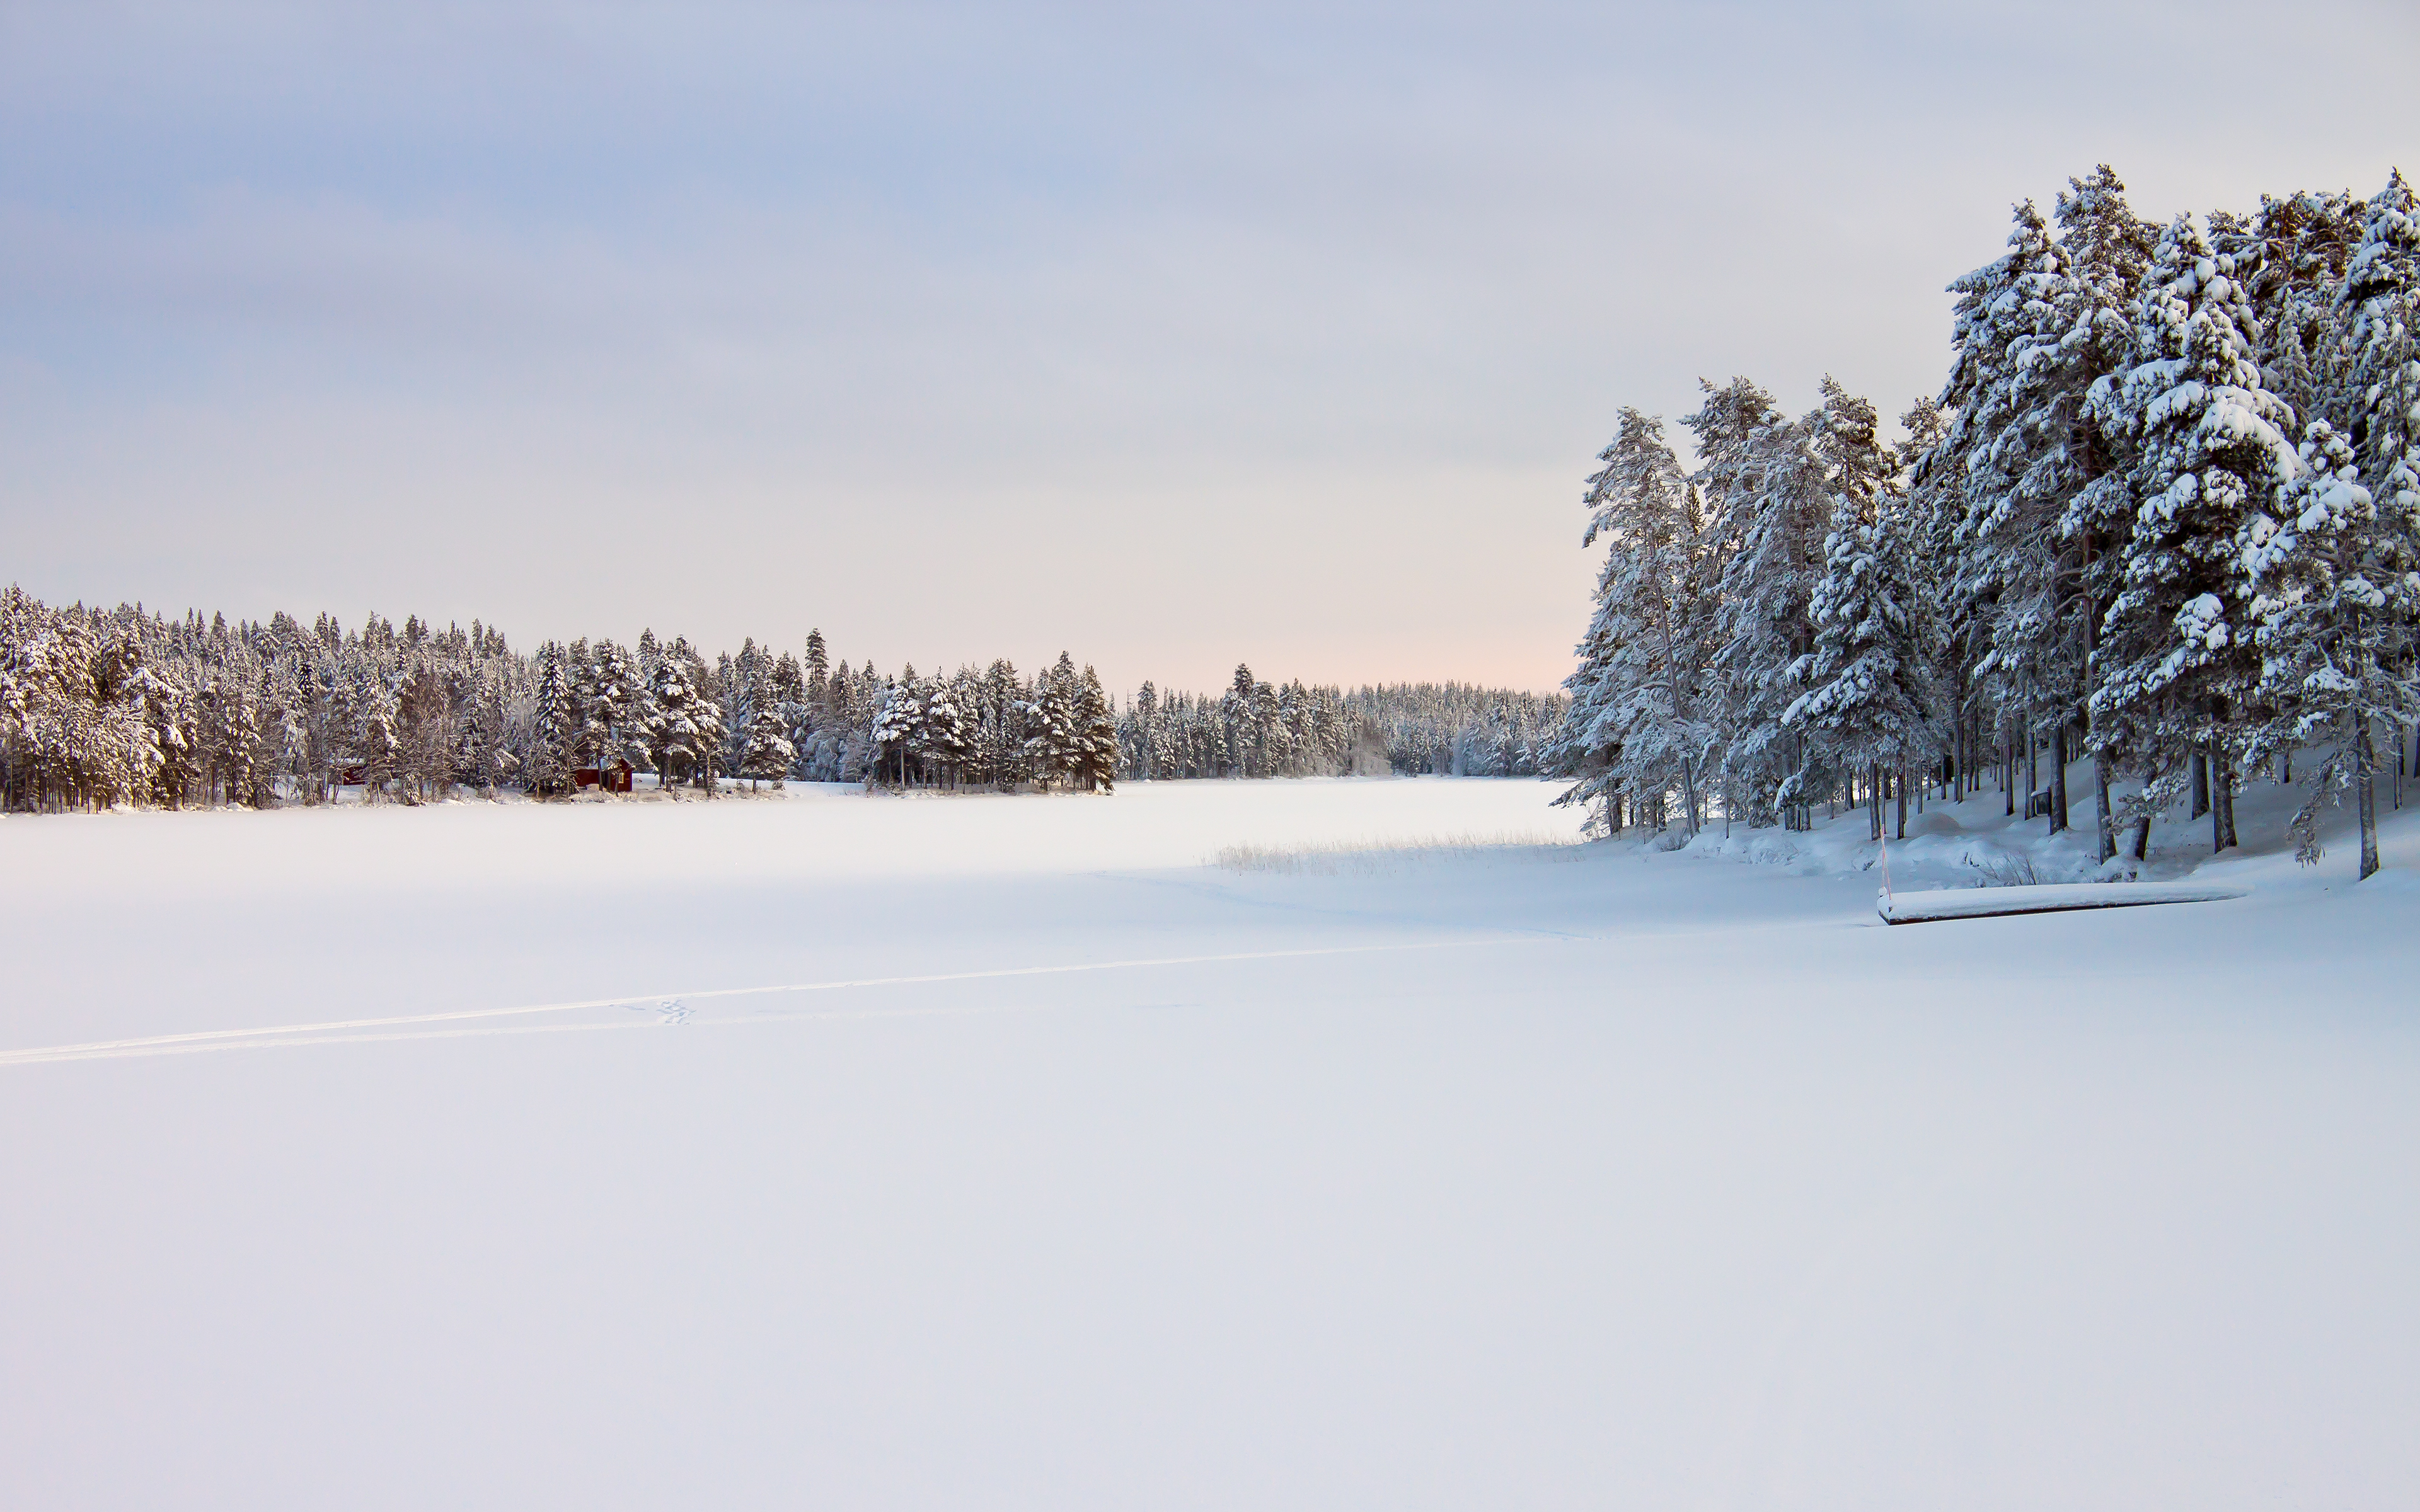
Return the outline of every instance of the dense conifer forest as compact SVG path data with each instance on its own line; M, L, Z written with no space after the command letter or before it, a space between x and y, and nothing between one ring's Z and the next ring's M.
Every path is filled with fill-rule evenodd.
M2151 816L2179 804L2210 820L2215 848L2236 844L2232 796L2256 777L2302 783L2301 853L2315 860L2320 807L2348 793L2359 810L2364 876L2377 869L2374 813L2382 783L2398 802L2420 704L2414 626L2420 626L2420 218L2399 174L2373 197L2303 192L2160 225L2137 218L2107 165L2059 193L2047 219L2030 201L2016 207L2007 254L1956 281L1951 368L1942 391L1905 410L1901 443L1886 445L1877 408L1826 378L1816 410L1792 418L1749 378L1705 386L1702 407L1682 419L1695 464L1684 468L1659 418L1626 409L1589 486L1586 545L1608 544L1568 718L1548 757L1611 828L1642 822L1692 834L1710 820L1803 827L1817 810L1865 805L1872 833L1904 826L1908 794L2002 791L2055 829L2090 825L2103 863L2141 858ZM2089 763L2089 794L2068 792L2069 764Z

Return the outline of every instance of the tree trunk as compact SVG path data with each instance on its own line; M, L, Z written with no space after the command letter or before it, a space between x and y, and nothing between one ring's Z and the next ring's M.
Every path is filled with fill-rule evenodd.
M1896 839L1904 841L1908 804L1907 796L1908 770L1902 765L1894 774L1894 786L1896 800Z
M2131 857L2137 861L2146 860L2148 852L2148 841L2152 821L2148 814L2136 820L2131 843Z
M2356 775L2355 779L2361 846L2359 879L2366 880L2380 869L2376 817L2373 748L2368 719L2365 712L2358 717L2355 732Z
M2051 779L2051 808L2048 833L2054 835L2069 828L2069 802L2067 774L2069 754L2067 739L2068 724L2063 718L2052 731L2051 754L2053 768Z
M2192 801L2189 818L2197 819L2209 812L2211 805L2211 793L2207 757L2202 751L2195 751L2191 758L2190 776Z
M2093 756L2096 808L2097 843L2098 859L2105 863L2116 855L2116 840L2110 796L2110 763L2105 753L2096 750Z

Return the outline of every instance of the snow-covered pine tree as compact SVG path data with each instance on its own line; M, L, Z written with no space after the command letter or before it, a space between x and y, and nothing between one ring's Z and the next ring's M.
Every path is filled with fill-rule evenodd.
M830 687L833 729L838 741L839 761L837 780L845 782L879 781L879 764L870 733L872 718L890 685L880 677L869 658L861 672L852 673L845 660L833 672Z
M1699 410L1681 419L1691 433L1698 465L1688 479L1700 511L1699 545L1693 566L1692 596L1703 605L1720 605L1723 580L1758 513L1755 502L1762 473L1756 457L1769 440L1766 432L1782 420L1768 393L1745 377L1735 377L1720 389L1701 378L1699 383L1705 397ZM1732 758L1747 742L1741 711L1755 690L1735 685L1740 668L1714 660L1706 669L1700 713L1712 729L1715 757L1708 760L1721 774L1727 818L1744 808L1751 825L1775 822L1767 774L1732 765ZM1552 737L1559 749L1567 741L1571 727L1566 721ZM1606 812L1614 829L1621 827L1618 804ZM1714 644L1724 632L1717 614Z
M804 764L809 756L807 745L813 734L812 716L808 706L802 667L796 656L784 650L773 659L768 684L769 702L779 716L785 739L792 745L791 765L785 776L805 778Z
M1015 667L1005 659L995 659L983 674L978 701L975 767L976 779L1004 792L1014 791L1022 775L1022 751L1025 735L1024 691Z
M396 774L402 749L397 735L399 699L388 675L382 671L365 669L360 680L357 701L358 721L353 730L350 747L356 764L362 766L365 781L365 796L380 795ZM576 735L566 683L565 737L566 744Z
M644 665L644 656L609 640L599 640L596 653L596 682L598 717L605 734L600 747L601 764L617 761L628 762L634 772L651 771L650 736L655 718L653 694Z
M826 642L818 628L811 628L805 642L803 666L805 676L805 692L809 701L820 702L828 688L830 665Z
M2412 192L2398 172L2366 208L2361 241L2350 257L2341 289L2341 303L2350 310L2351 382L2347 386L2358 412L2348 417L2363 478L2388 526L2420 533L2420 212Z
M1714 670L1720 680L1725 769L1729 785L1747 797L1752 824L1776 817L1791 827L1803 829L1809 821L1803 784L1783 785L1807 766L1804 738L1782 726L1780 717L1801 690L1790 681L1790 671L1815 644L1809 603L1822 574L1832 510L1826 470L1813 448L1823 417L1818 412L1797 422L1775 420L1749 434L1726 508L1725 534L1734 543L1723 563L1717 594Z
M1955 453L1947 443L1949 416L1930 396L1919 396L1900 418L1907 439L1898 450L1906 461L1901 505L1918 629L1926 647L1937 735L1948 762L1937 775L1953 801L1977 789L1979 772L1988 764L1981 753L1989 740L1984 701L1978 696L1975 667L1986 650L1984 623L1972 600L1953 589L1963 518L1963 496L1956 474Z
M1656 418L1625 406L1582 501L1591 512L1582 548L1605 538L1607 554L1597 585L1597 609L1578 650L1582 666L1565 685L1574 697L1562 748L1580 779L1558 802L1585 804L1602 798L1606 829L1615 828L1612 806L1626 795L1632 805L1676 791L1682 795L1682 833L1693 837L1702 821L1702 764L1715 733L1700 713L1711 623L1708 609L1697 594L1699 537L1693 493Z
M2420 614L2420 558L2413 550L2411 522L2383 516L2359 480L2359 464L2352 447L2323 421L2314 421L2301 450L2304 471L2278 497L2276 513L2257 513L2245 525L2240 545L2250 600L2247 617L2261 662L2259 708L2266 717L2244 742L2241 757L2248 769L2279 751L2319 743L2319 758L2301 768L2311 794L2291 823L2302 861L2319 859L2317 819L2321 804L2348 784L2356 794L2363 880L2377 871L2374 723L2384 717L2398 727L2420 717L2420 687L2415 687L2400 629Z
M1974 676L1991 690L2019 729L2046 717L2061 730L2081 693L2082 637L2062 632L2080 622L2061 573L2062 545L2055 528L2070 491L2058 472L2073 440L2071 419L2083 393L2057 360L2059 339L2067 328L2065 260L2031 201L2017 206L2007 254L1949 285L1960 296L1954 317L1956 358L1939 402L1953 418L1931 456L1918 459L1919 478L1944 471L1961 498L1947 595L1973 622ZM2051 828L2064 827L2063 803L2053 802Z
M908 784L908 764L919 730L923 722L923 689L911 663L905 667L899 680L882 698L870 727L870 738L875 758L868 780L870 785L876 779L875 773L905 789Z
M2211 220L2213 251L2233 255L2259 322L2260 337L2253 354L2269 389L2286 401L2304 423L2323 419L2338 429L2352 409L2345 387L2350 374L2343 358L2348 314L2339 298L2348 263L2363 235L2363 206L2345 193L2303 192L2281 198L2263 194L2260 209L2241 222L2214 213Z
M2102 427L2128 446L2135 459L2125 484L2135 505L2132 529L2118 551L2123 581L2103 617L2091 704L2095 752L2145 769L2140 810L2153 814L2188 788L2190 754L2201 750L2211 762L2214 849L2234 845L2230 757L2259 668L2242 615L2239 537L2255 515L2273 512L2275 493L2300 468L2282 429L2293 422L2287 406L2265 389L2251 354L2257 323L2229 258L2214 253L2199 224L2180 215L2164 237L2137 297L2133 365L2095 384L2088 407Z
M724 769L722 758L726 738L725 712L718 700L706 691L711 676L701 655L682 637L676 637L665 650L666 659L677 659L685 663L686 682L692 695L688 717L695 732L698 778L707 798L714 797L716 775Z
M954 789L970 779L979 782L983 779L974 774L980 758L981 716L984 688L983 677L971 666L963 666L951 676L943 689L945 710L931 713L931 746L947 769L950 785Z
M2345 389L2358 411L2349 417L2348 430L2356 438L2362 473L2385 529L2400 532L2408 550L2420 551L2420 210L2412 189L2397 172L2364 209L2362 239L2349 260L2340 301L2350 312L2351 375ZM2408 616L2394 626L2393 664L2408 675L2420 675L2420 627ZM2397 771L2403 771L2404 731L2397 730Z
M2096 385L2140 360L2139 295L2160 239L2160 229L2133 214L2116 174L2104 163L2086 178L2071 180L2055 207L2064 265L2056 300L2061 330L2025 343L2017 363L2027 414L2024 428L2045 440L2024 480L2029 492L2066 501L2059 520L2058 623L2067 653L2056 659L2073 671L2052 729L2054 807L2058 828L2068 824L2067 761L2074 752L2070 732L2080 725L2085 748L2093 753L2097 851L2104 862L2114 855L2116 816L2109 795L2116 753L2124 748L2123 733L2105 738L2096 728L2092 693L2101 676L2098 645L2108 607L2122 590L2124 566L2119 547L2133 532L2135 512L2129 481L2136 456L2133 440L2107 431L2091 399Z
M510 750L504 687L493 676L480 676L473 687L462 736L457 779L491 795L516 772L519 763Z
M302 695L296 680L295 656L289 650L281 652L271 669L265 671L264 713L264 736L281 791L278 802L290 801L301 794L302 784L312 770L310 737Z
M1882 795L1887 785L1898 790L1897 837L1903 840L1909 771L1933 760L1939 744L1931 720L1934 693L1916 575L1901 501L1887 487L1874 486L1873 455L1887 455L1871 437L1871 409L1827 387L1827 413L1841 416L1842 450L1858 463L1835 472L1858 491L1837 491L1824 573L1815 587L1809 608L1816 642L1791 669L1790 681L1807 688L1780 716L1784 728L1806 733L1809 755L1803 779L1807 791L1842 772L1865 772L1871 838L1880 839L1885 827ZM1800 796L1785 787L1784 802Z
M657 771L665 791L706 771L709 755L720 746L720 725L710 730L701 724L700 712L705 701L696 689L696 680L702 669L693 668L684 641L678 640L659 649L651 661L650 694L658 715L648 733L649 764ZM642 655L654 640L650 631L643 633Z

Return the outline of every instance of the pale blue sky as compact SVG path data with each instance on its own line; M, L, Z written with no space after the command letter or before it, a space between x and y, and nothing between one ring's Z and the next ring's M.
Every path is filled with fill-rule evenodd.
M1586 616L1577 486L1621 403L1683 412L1699 376L1753 375L1802 408L1827 369L1896 411L1944 370L1948 278L1997 254L2010 204L2109 160L2147 215L2255 203L2261 190L2378 187L2392 162L2420 168L2420 108L2395 61L2420 57L2420 25L2408 6L1256 8L34 5L0 0L0 569L48 599L138 597L158 608L489 615L518 640L640 630L795 646L811 625L885 667L1076 651L1110 678L1218 686L1233 663L1326 681L1445 675L1551 687Z

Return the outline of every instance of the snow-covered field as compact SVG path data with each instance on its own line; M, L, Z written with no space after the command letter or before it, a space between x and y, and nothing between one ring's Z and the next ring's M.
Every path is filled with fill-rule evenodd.
M2196 873L2255 887L2242 902L1882 928L1859 817L1799 839L1708 835L1692 853L1591 844L1538 783L1428 780L1135 785L1109 798L879 798L807 791L768 802L525 805L0 820L0 1504L24 1508L1305 1507L2357 1508L2405 1505L2420 1477L2420 826L2393 817L2384 874L2354 888L2349 845L2301 872L2247 798L2246 854ZM1935 816L1892 860L1903 887L1972 878L1961 851L2060 858L1996 820L1993 797ZM2153 872L2182 872L2195 828L2162 831Z

